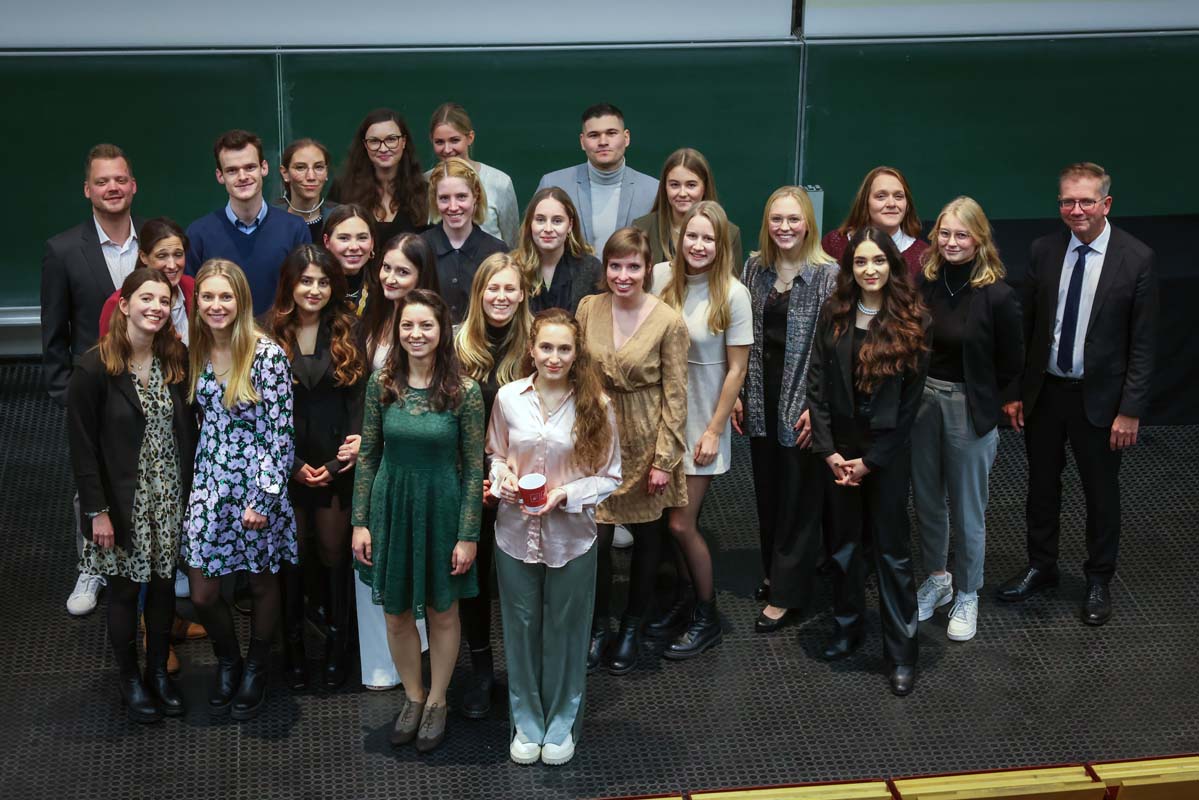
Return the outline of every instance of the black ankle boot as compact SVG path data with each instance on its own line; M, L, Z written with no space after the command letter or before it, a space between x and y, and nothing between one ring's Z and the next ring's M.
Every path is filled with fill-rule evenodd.
M722 629L714 600L697 603L690 625L663 652L663 657L674 660L681 660L697 656L710 647L720 643L722 636Z
M624 675L630 672L635 668L640 648L640 617L626 616L622 619L620 628L608 659L607 666L608 672L613 675Z
M587 672L589 674L597 670L603 662L608 635L608 632L606 628L593 627L590 642L587 661Z
M229 712L240 683L244 666L240 653L240 647L236 639L226 642L214 642L214 650L217 656L217 668L208 699L209 713L213 716L223 716Z
M864 633L860 628L846 629L838 627L822 652L822 659L832 661L848 657L861 647L864 640Z
M287 681L290 689L294 691L301 691L308 688L308 676L302 629L284 632L284 649Z
M324 688L329 691L335 691L343 685L346 679L345 657L347 645L346 639L347 635L343 628L331 624L327 626L322 683Z
M166 716L182 716L185 712L184 702L168 673L168 664L170 641L170 633L149 633L147 637L147 654L144 678L144 683L162 714Z
M233 700L230 714L233 719L243 721L252 719L259 713L266 697L269 674L269 658L271 642L262 640L252 639L238 690Z
M114 644L114 653L120 670L118 685L123 703L126 707L128 718L132 721L142 723L151 723L161 719L161 714L154 701L153 697L144 684L137 668L137 655L136 644L131 641L118 646Z
M681 592L678 598L661 616L648 622L645 626L644 634L647 638L656 639L673 637L681 628L689 622L692 616L692 599L689 592Z
M483 719L488 716L491 706L491 696L494 685L494 668L491 647L476 651L471 650L472 674L471 684L464 693L461 709L463 716L472 719Z

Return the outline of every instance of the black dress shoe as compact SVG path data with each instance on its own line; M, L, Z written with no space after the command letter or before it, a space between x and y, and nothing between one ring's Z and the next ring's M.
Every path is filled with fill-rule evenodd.
M490 672L473 674L470 687L464 692L461 707L461 714L470 719L484 719L489 715L491 708L491 698L494 686L494 674Z
M1015 602L1024 601L1034 594L1046 588L1057 586L1059 579L1059 574L1056 567L1045 569L1030 566L1022 573L1001 586L997 592L998 599L1007 602Z
M911 693L914 688L915 674L915 665L896 665L891 669L889 680L892 693L897 696L905 696Z
M587 670L588 674L595 672L603 663L606 647L608 635L608 631L604 629L592 629L587 661Z
M231 708L230 715L235 721L246 721L256 717L265 701L268 678L268 663L247 658L242 674L242 678Z
M1101 626L1109 620L1112 614L1112 606L1110 592L1108 585L1098 581L1092 581L1089 585L1082 612L1082 619L1084 623L1094 626Z
M228 713L240 684L244 663L239 654L235 656L218 656L217 668L208 699L209 713L214 716L222 716Z
M773 618L766 615L764 611L760 613L755 622L754 630L758 633L772 633L781 629L795 620L798 616L798 612L793 609L784 609L784 613L779 618Z
M640 650L640 618L636 617L626 616L622 620L617 637L611 648L607 662L607 669L610 674L619 676L627 674L635 668Z
M828 643L822 652L822 659L832 661L848 657L861 647L864 637L860 631L838 631Z
M770 595L770 584L764 581L757 587L754 593L754 598L756 602L763 603L768 602Z
M689 627L672 641L662 653L663 657L673 660L684 660L699 655L707 649L720 643L722 639L722 628L714 600L697 603Z

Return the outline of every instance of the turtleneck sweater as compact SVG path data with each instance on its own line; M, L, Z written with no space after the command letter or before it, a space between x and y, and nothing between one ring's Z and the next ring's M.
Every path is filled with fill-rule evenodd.
M929 370L929 377L947 382L960 383L965 382L962 349L969 308L975 289L969 285L969 279L975 265L972 261L957 265L943 262L937 280L925 285L925 299L932 317L933 342Z
M597 254L601 254L607 240L617 228L618 214L620 202L621 187L626 167L623 159L618 167L611 171L600 171L588 161L587 167L589 175L592 212L592 227L595 239L594 246Z
M490 420L491 411L499 388L496 371L506 354L504 342L512 323L497 327L485 321L485 329L489 352L493 360L493 366L484 380L480 382L480 388L483 395L485 410L485 422Z

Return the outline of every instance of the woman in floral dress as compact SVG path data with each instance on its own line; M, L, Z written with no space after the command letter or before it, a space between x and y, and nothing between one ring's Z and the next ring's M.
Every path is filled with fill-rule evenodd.
M478 586L474 562L479 538L484 444L483 396L477 382L461 375L451 335L450 312L445 302L432 292L415 288L398 301L394 346L384 367L372 374L367 385L361 443L352 510L352 546L362 579L372 587L372 600L384 608L391 652L406 695L390 738L397 747L415 739L417 751L428 752L438 746L444 737L447 713L446 693L457 659L461 635L457 600L477 596ZM421 676L421 647L415 619L422 614L427 618L431 679L427 694Z
M161 272L144 267L135 270L123 283L109 330L73 371L68 396L69 443L76 483L79 488L82 532L88 541L80 565L81 573L108 577L108 634L120 672L120 691L130 719L143 723L184 713L183 701L167 674L169 634L174 616L173 579L183 508L191 477L191 456L195 441L194 421L186 402L186 352L171 326L171 285ZM147 661L144 677L138 674L135 632L139 589L146 584Z
M286 353L257 327L253 320L250 290L242 270L229 260L213 259L204 263L196 277L195 303L191 317L190 398L200 407L201 423L194 482L185 525L184 556L189 565L193 603L212 640L219 666L209 699L209 713L245 720L256 716L265 698L270 647L280 619L281 599L277 574L283 561L298 563L295 519L286 489L295 448L292 418L292 374ZM219 593L220 576L243 570L248 573L254 606L249 651L244 663L229 607Z

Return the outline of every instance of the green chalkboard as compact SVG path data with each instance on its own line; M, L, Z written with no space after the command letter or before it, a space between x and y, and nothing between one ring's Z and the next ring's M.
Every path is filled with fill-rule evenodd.
M90 205L82 194L84 157L93 144L107 141L121 145L131 159L138 188L133 210L142 216L168 215L185 224L222 201L226 193L215 181L212 143L223 129L239 126L255 129L277 150L274 57L245 55L191 56L181 57L143 56L101 57L9 57L0 61L0 139L4 144L9 221L16 226L0 259L0 306L39 305L40 266L46 238L90 218Z
M945 202L962 193L974 196L994 219L1055 217L1056 174L1064 165L1081 160L1098 161L1113 175L1114 214L1125 216L1199 212L1199 197L1193 189L1195 135L1199 114L1190 84L1199 73L1199 36L1166 36L923 44L809 45L806 72L804 182L822 184L826 191L825 227L841 222L863 175L880 162L901 168L910 181L921 217L931 220Z
M283 58L283 79L289 134L314 136L333 149L337 163L343 161L357 125L366 112L378 106L390 106L403 113L417 142L423 168L435 164L427 135L431 112L447 99L461 103L470 113L477 135L472 155L512 176L522 209L544 173L584 161L578 142L581 112L594 102L613 102L625 112L632 139L626 160L634 168L657 177L667 154L681 146L698 148L711 161L721 201L733 220L743 228L747 248L756 240L763 201L775 187L794 180L801 51L794 47L590 50L567 51L334 55L290 55Z

